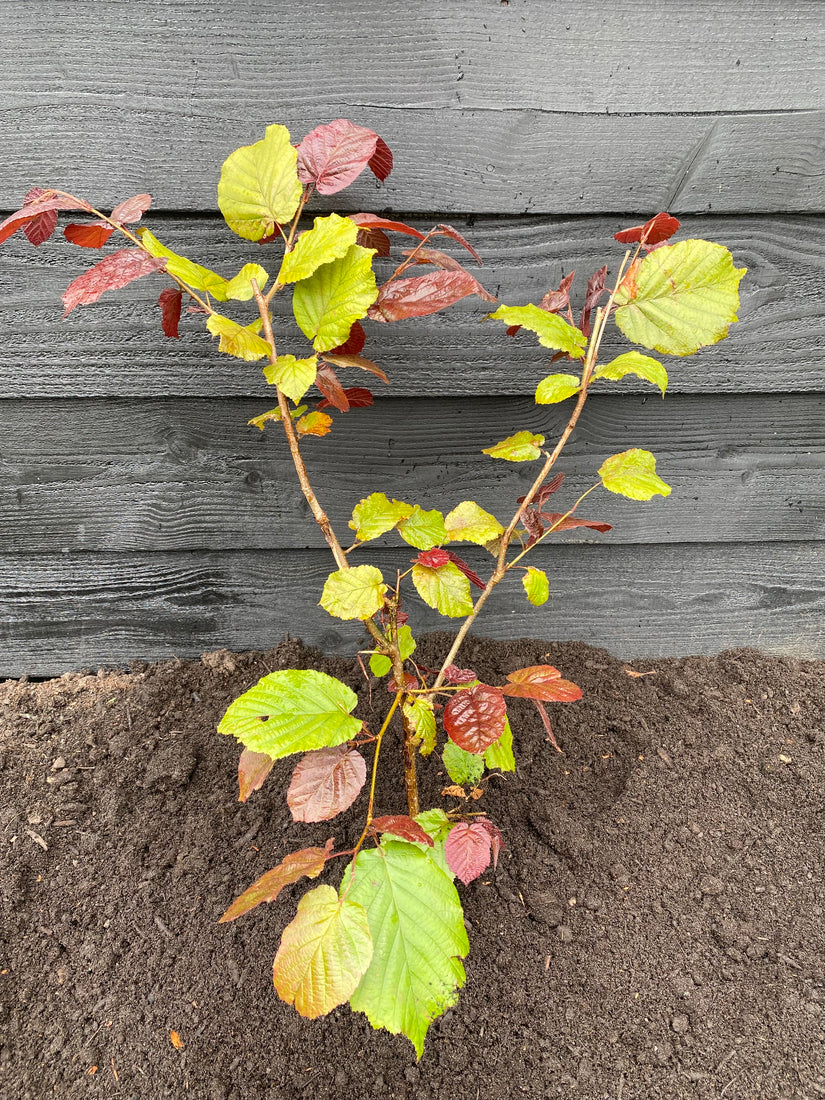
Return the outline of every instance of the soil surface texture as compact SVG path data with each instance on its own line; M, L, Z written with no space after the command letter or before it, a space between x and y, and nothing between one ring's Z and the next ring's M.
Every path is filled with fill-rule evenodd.
M359 714L373 727L387 699L383 684L368 689L358 663L325 657L289 639L268 653L217 654L96 675L70 674L45 683L0 683L0 1095L6 1100L153 1100L166 1097L211 1100L500 1100L568 1096L590 1100L817 1100L825 1095L825 844L825 662L769 658L748 649L713 657L624 663L585 645L469 640L459 662L495 685L515 668L550 662L584 689L581 703L549 706L563 754L551 747L534 707L526 700L510 700L518 767L516 774L490 781L481 803L506 838L498 866L461 891L470 934L467 982L456 1005L431 1027L421 1062L405 1038L371 1030L365 1017L342 1007L320 1021L306 1021L277 999L270 970L282 929L292 919L301 884L229 925L216 922L233 898L290 851L336 837L336 848L350 847L363 825L366 791L344 817L314 827L293 823L283 798L294 761L282 761L246 804L237 802L238 743L215 732L229 701L274 669L316 667L340 678L359 693ZM421 763L422 805L455 805L438 793L448 782L437 755ZM406 812L401 789L380 781L377 812ZM450 639L442 633L419 642L420 661L436 666ZM400 746L391 739L383 763L400 758ZM319 880L338 884L342 860Z

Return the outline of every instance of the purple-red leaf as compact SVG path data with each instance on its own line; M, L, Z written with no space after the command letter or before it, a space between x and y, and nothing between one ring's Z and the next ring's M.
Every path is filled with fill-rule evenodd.
M343 389L350 408L358 408L369 407L374 403L372 393L365 388L357 387ZM320 410L331 406L334 404L325 397L322 401L317 404L316 408Z
M344 343L331 350L330 354L347 355L347 354L358 355L362 351L366 341L366 334L359 321L355 321L353 324L347 339Z
M339 119L317 127L305 137L298 147L297 172L302 184L313 184L320 194L331 195L350 185L375 158L377 168L371 168L380 180L385 178L392 165L389 150L383 142L381 150L377 149L380 139L376 133L345 119ZM383 178L379 173L386 168Z
M38 247L51 237L56 227L58 218L57 210L48 210L23 224L22 228L25 235L31 244ZM45 193L43 188L32 188L24 198L24 203L28 205Z
M323 363L318 365L316 373L315 384L324 396L327 404L333 406L342 412L348 412L350 404L346 394L335 372L329 365Z
M119 223L127 224L139 221L151 204L151 195L143 193L134 196L118 204L111 212L111 219Z
M379 135L376 140L375 151L368 163L369 168L380 182L384 182L392 170L393 164L393 156L391 151L386 143Z
M612 529L612 525L604 522L581 519L574 516L570 516L562 519L563 513L549 513L541 512L541 518L550 529L554 527L556 531L571 529L579 527L585 527L604 533Z
M444 677L447 682L454 685L471 682L478 679L477 673L471 669L462 669L453 664L449 664L444 670Z
M328 820L350 807L357 797L366 780L366 762L359 752L344 744L334 748L324 748L305 754L296 766L287 794L287 802L295 821L314 822Z
M244 802L248 799L249 795L260 788L272 769L274 761L268 754L255 752L245 748L241 754L238 767L239 791L239 801Z
M507 676L509 684L500 689L507 696L535 699L547 701L572 702L582 698L582 691L577 685L563 679L558 669L547 665L539 665L516 670Z
M466 562L451 551L447 550L445 552L448 556L449 560L453 562L457 567L468 579L471 583L480 589L484 589L485 585L479 576Z
M53 191L33 188L26 197L25 204L22 208L8 216L0 225L0 243L2 243L23 226L40 218L46 211L71 210L82 210L91 211L89 204L63 195L58 195ZM34 198L29 199L33 194Z
M418 277L394 280L380 288L378 299L369 309L368 315L373 321L388 322L432 314L452 305L466 297L474 294L489 302L496 301L469 272L438 270Z
M496 869L498 856L501 849L505 847L502 835L498 828L486 818L480 818L476 821L490 836L492 851L493 868Z
M605 289L605 282L607 274L607 266L605 265L589 277L587 285L585 300L581 316L580 329L588 339L591 333L590 319L592 311L598 303Z
M261 903L274 901L285 886L293 883L304 877L316 878L321 873L333 847L333 842L330 838L323 849L315 847L300 850L286 856L279 865L267 872L237 898L218 921L225 923L233 920L251 910Z
M377 833L388 833L406 840L424 843L434 848L434 841L424 830L421 826L410 817L405 815L388 815L382 817L374 818L371 823L371 828Z
M91 223L70 223L64 229L64 236L69 242L81 247L99 249L104 245L116 230L102 222L93 222Z
M468 251L479 264L483 264L481 258L477 252L461 233L452 226L443 223L436 226L432 235L444 235L457 242Z
M506 704L501 690L481 683L456 693L445 706L443 720L445 730L452 741L466 751L480 755L504 733L506 717Z
M389 238L383 230L375 228L364 228L359 230L356 240L357 244L362 247L374 250L379 257L385 258L390 256L391 252L391 247Z
M559 753L563 752L553 732L549 717L543 703L536 699L532 700L538 711L547 734L547 739Z
M417 563L427 567L437 569L445 565L451 560L451 556L449 552L440 548L436 548L428 551L423 551L419 553L416 559Z
M105 292L123 287L133 281L163 268L167 262L165 258L152 257L138 248L120 249L108 256L71 283L61 297L65 308L64 317L80 304L88 304L98 300Z
M423 240L425 235L418 230L402 222L385 218L369 213L362 212L348 216L357 224L365 228L373 228L398 232L407 235Z
M550 481L546 482L539 488L534 497L532 503L540 506L548 497L556 492L561 486L565 477L565 473L557 473ZM517 503L523 503L526 498L524 496L517 498Z
M158 301L162 311L162 329L167 337L179 339L179 323L182 306L182 293L180 289L174 288L166 288L161 292Z
M451 830L445 841L445 856L447 864L456 876L466 885L479 876L489 866L491 855L491 837L482 824L476 823L459 822Z
M629 244L639 242L651 246L667 241L680 227L680 222L674 217L662 211L642 225L632 227L614 234L614 238L621 243Z

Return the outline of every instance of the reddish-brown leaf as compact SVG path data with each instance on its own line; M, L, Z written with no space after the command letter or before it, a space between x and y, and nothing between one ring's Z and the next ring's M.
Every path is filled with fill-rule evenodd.
M541 518L548 527L555 527L556 531L571 529L579 527L584 527L596 530L603 533L612 529L612 525L604 522L581 519L574 516L570 516L564 519L561 518L564 513L549 513L541 512Z
M127 224L139 221L151 204L151 198L150 194L143 193L134 196L118 204L111 212L111 219L122 224Z
M229 922L246 913L261 903L274 901L285 886L296 882L303 877L316 878L321 872L332 850L333 842L330 838L323 849L315 847L303 849L286 856L282 862L262 876L233 902L220 919L219 923Z
M376 140L375 151L368 163L369 168L380 182L384 182L392 170L393 164L393 156L391 151L386 143L379 135Z
M433 314L469 296L474 294L489 302L496 301L468 271L447 271L439 270L414 278L398 279L385 285L380 289L378 299L369 309L368 316L374 321L389 322Z
M448 224L441 223L434 228L433 235L443 235L457 242L469 252L479 264L482 264L481 257L474 248L459 231L452 226Z
M445 706L443 720L445 730L452 741L466 751L480 755L504 733L506 715L506 704L501 690L481 683L456 693Z
M450 831L445 842L445 856L447 864L456 876L466 885L479 876L490 863L491 853L491 837L485 828L479 823L458 822Z
M418 230L402 222L385 218L369 213L362 212L357 214L349 215L350 219L360 226L367 228L374 228L398 232L407 235L423 240L425 235Z
M89 223L70 223L64 229L64 236L69 242L81 247L99 249L104 245L115 231L112 227L100 221Z
M417 250L413 249L405 250L401 253L406 257L415 256L414 264L431 264L445 270L460 271L465 270L463 266L459 261L445 253L435 249L427 248L421 248Z
M502 835L498 828L486 818L480 818L476 821L487 832L490 837L491 842L493 866L496 870L498 856L501 849L505 847Z
M239 801L244 802L248 799L249 795L260 788L271 771L275 761L265 753L258 753L248 749L244 749L241 754L238 768L239 790Z
M362 247L375 250L376 254L380 257L385 258L390 256L391 252L391 247L389 238L383 230L375 228L364 228L359 230L356 240L357 244Z
M359 321L355 321L353 324L347 339L344 343L333 349L328 354L348 355L346 354L357 355L362 351L366 341L366 334Z
M680 228L680 221L665 212L661 212L642 225L632 227L614 234L614 238L621 243L627 244L641 242L649 246L653 246L666 241Z
M295 768L287 794L287 802L295 821L314 822L328 820L347 809L356 799L366 780L366 762L359 752L345 744L334 748L324 748L305 754Z
M582 691L578 686L562 678L558 669L547 665L540 665L520 669L508 674L507 678L510 683L501 689L506 696L528 698L549 701L572 702L582 698Z
M347 412L350 407L349 401L343 388L335 372L329 365L323 363L318 365L316 373L315 384L324 396L326 402L343 412Z
M349 403L349 408L361 408L371 406L374 402L372 393L368 389L358 387L344 389L344 393ZM325 398L315 406L320 410L328 407L332 407L332 402Z
M158 301L162 311L162 329L167 337L178 339L180 334L178 329L182 306L182 293L180 289L174 288L166 288L161 292Z
M558 491L563 483L565 477L565 473L558 473L549 481L542 484L533 499L533 504L542 505L548 497ZM523 496L516 499L518 503L523 503L527 497Z
M39 219L46 211L71 210L91 210L89 204L77 199L68 197L64 195L56 195L54 191L35 188L28 193L27 197L35 195L31 200L26 202L22 208L8 216L0 225L0 244L26 224Z
M605 282L607 274L607 266L605 265L589 277L587 285L585 300L581 316L580 329L588 339L591 332L590 320L592 311L598 303L605 289Z
M437 569L445 565L451 560L451 556L448 551L438 548L427 551L423 551L419 553L416 559L417 563L427 567Z
M563 752L553 732L549 717L543 703L536 699L532 699L533 702L537 709L547 734L547 739L559 753Z
M388 384L389 380L385 372L374 362L357 354L325 352L322 356L324 360L340 368L358 368L373 374Z
M38 247L51 237L57 225L58 215L56 210L48 210L23 224L22 228L25 235L31 244ZM24 204L30 204L46 192L41 188L32 188L24 198Z
M73 281L64 292L62 299L65 308L64 317L80 304L88 304L98 300L105 292L120 288L140 278L163 268L166 263L166 258L155 258L136 248L120 249L111 254Z
M471 583L480 589L484 589L485 585L477 573L462 559L451 551L447 550L445 552L448 556L449 560L453 562L457 567L468 579Z
M419 681L417 677L411 673L404 671L404 689L415 689L419 687ZM394 694L400 690L395 679L396 678L392 678L387 685L387 689L390 694Z
M326 124L318 126L305 137L298 147L297 171L299 179L305 184L313 184L320 194L331 195L350 185L372 161L377 152L378 134L344 119L338 119ZM382 149L377 158L378 171L388 163Z
M434 847L434 841L424 830L421 826L410 817L405 815L388 815L382 817L374 818L371 823L371 828L377 833L388 833L406 840L425 843L430 847Z
M573 282L575 275L575 271L571 271L568 275L563 278L560 283L558 289L549 291L542 299L539 303L539 307L548 312L555 313L565 309L568 305L570 300L569 295L569 290Z
M462 669L451 663L444 670L444 677L447 682L454 685L471 682L478 679L477 673L471 669Z

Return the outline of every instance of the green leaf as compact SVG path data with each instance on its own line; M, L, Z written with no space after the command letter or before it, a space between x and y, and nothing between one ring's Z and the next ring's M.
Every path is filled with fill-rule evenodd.
M487 318L500 320L509 326L517 325L535 333L542 346L564 352L575 358L582 358L588 340L583 333L556 314L548 312L533 304L515 307L502 305Z
M520 462L534 460L541 456L540 448L545 442L545 436L525 430L520 431L481 452L492 457L514 462Z
M384 493L375 492L360 501L353 511L352 519L348 525L356 534L358 541L365 542L378 537L394 528L399 522L413 512L413 506L394 499L390 501Z
M348 218L334 213L328 216L315 218L313 229L302 234L298 239L293 250L285 255L278 277L278 282L284 284L296 282L306 279L321 266L343 257L356 242L359 229L357 225Z
M424 551L432 549L441 545L449 539L442 513L435 509L427 511L416 505L408 516L398 522L397 527L401 536L407 543L420 550Z
M593 374L594 379L620 380L628 374L633 374L657 386L664 397L667 388L668 380L667 372L664 366L656 360L638 352L632 351L621 355L607 364L598 367Z
M235 277L227 283L226 297L233 300L246 301L251 300L253 295L252 279L256 281L259 290L263 290L269 278L268 273L258 264L250 263L245 265Z
M288 222L298 209L303 190L297 175L297 151L292 147L289 131L281 125L269 125L266 130L265 138L253 144L241 147L231 154L223 164L218 189L218 203L228 227L244 239L256 241L275 232L277 224Z
M429 1025L457 1000L457 990L466 980L461 958L470 951L461 906L455 886L429 855L413 844L386 839L380 848L361 852L345 873L340 889L341 895L365 908L374 947L373 961L350 999L351 1008L365 1013L373 1026L408 1036L420 1058Z
M409 626L404 625L398 629L398 639L399 651L402 661L409 657L417 647ZM390 658L383 654L376 652L370 656L370 668L374 676L383 677L392 669L392 663Z
M369 663L370 669L373 675L380 678L386 675L392 669L392 662L389 657L384 654L374 652L370 657Z
M481 546L503 534L504 528L496 518L472 501L466 501L461 503L445 517L444 523L449 539L456 541L468 541Z
M461 786L475 785L482 777L484 770L484 759L479 755L467 752L448 739L442 752L442 760L449 776L453 782Z
M411 573L414 586L425 603L434 608L447 617L462 617L468 615L472 610L473 605L470 590L470 583L468 579L454 563L450 561L436 569L416 563L413 567Z
M368 565L362 565L332 572L326 580L320 604L330 615L346 620L355 619L365 620L371 618L383 605L387 587L378 568Z
M629 340L660 352L681 356L691 355L701 347L716 343L727 335L730 324L736 321L739 304L738 284L747 269L734 268L732 254L724 246L701 240L688 240L653 250L642 262L633 278L623 281L615 300L618 307L614 314L617 325Z
M366 913L363 906L350 899L340 898L333 887L322 884L301 897L295 919L285 928L273 965L274 986L280 998L288 1004L292 1004L302 1016L313 1019L325 1014L349 999L369 967L373 954L373 945Z
M527 568L522 580L523 585L529 602L535 606L542 606L549 599L549 582L545 572L532 566Z
M146 250L153 256L167 258L166 272L180 279L194 290L206 291L217 301L226 301L229 282L218 274L175 253L162 244L147 228L141 227L135 231Z
M436 744L436 723L432 703L416 697L410 702L403 704L403 712L415 731L415 742L419 747L419 751L422 756L429 756L433 751Z
M450 832L456 823L450 820L442 809L435 808L419 813L414 819L433 840L434 846L430 848L422 844L420 846L421 850L427 852L432 860L441 868L452 882L456 876L447 862L445 851L445 842Z
M484 751L484 761L488 770L496 769L509 772L515 771L515 761L513 751L513 736L508 716L505 721L505 729L499 738Z
M267 342L256 334L262 323L258 320L245 327L225 316L213 312L207 317L206 325L209 332L220 337L218 350L251 363L270 354L270 348Z
M346 341L353 323L364 316L378 294L374 273L371 266L373 251L354 244L343 257L321 266L310 277L296 284L293 296L293 312L299 326L318 352L331 350Z
M276 407L258 416L251 419L247 422L250 426L256 426L263 432L266 422L273 421L278 421L283 420L280 407ZM307 405L302 405L290 412L291 419L296 419L304 414L307 409Z
M539 382L535 395L536 404L551 404L561 402L579 392L581 381L577 376L562 373L547 376Z
M291 355L282 355L277 357L275 364L269 364L263 369L263 373L268 383L277 385L292 401L298 403L315 380L318 360L316 356L304 359L297 359Z
M654 495L659 494L665 497L670 494L672 488L655 474L656 462L655 457L648 451L636 448L612 456L603 463L598 472L604 487L610 491L629 498L641 501L651 499Z
M285 670L270 673L230 705L218 727L218 733L234 736L248 748L276 759L295 753L336 746L355 737L363 724L349 714L357 704L357 696L348 686L331 676L312 670Z

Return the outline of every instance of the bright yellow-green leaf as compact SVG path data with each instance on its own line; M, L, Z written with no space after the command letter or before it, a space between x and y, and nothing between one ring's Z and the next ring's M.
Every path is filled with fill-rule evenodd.
M362 565L335 571L329 575L325 584L320 604L330 615L347 620L356 619L365 620L371 618L383 605L387 587L378 568L368 565Z
M587 343L587 339L583 333L556 314L548 312L533 304L515 307L502 305L494 312L488 315L489 319L501 320L509 326L518 325L536 334L541 345L545 347L565 352L576 358L583 358L583 350Z
M233 300L246 301L251 300L253 295L252 279L256 281L259 290L263 290L269 278L268 274L262 266L253 262L245 265L237 275L227 284L226 297Z
M229 228L244 239L256 241L273 233L278 223L288 222L297 210L303 189L297 175L297 152L291 143L289 131L281 125L269 125L266 130L265 138L253 144L241 147L231 154L223 164L218 189L218 204Z
M471 612L473 606L470 591L470 583L464 573L451 561L437 568L416 564L412 568L411 574L414 586L425 603L434 608L447 617L463 617Z
M152 256L167 258L166 271L180 279L194 290L205 291L218 301L226 301L229 282L218 274L175 253L162 244L147 228L142 227L135 230L143 245Z
M409 625L403 625L398 630L398 643L400 656L403 661L413 653L416 647ZM374 676L383 677L392 669L392 663L389 657L379 652L374 652L370 657L370 668Z
M577 376L562 373L549 375L539 382L535 395L536 404L551 404L561 402L579 392L581 381Z
M342 258L356 242L359 227L348 218L334 213L328 216L315 218L313 229L302 234L298 239L293 250L284 257L278 280L282 284L297 282L307 278L315 272L317 268L334 260Z
M739 282L747 270L734 268L732 255L724 246L701 240L689 240L655 249L642 261L634 280L620 288L615 300L618 307L614 314L617 325L629 340L660 352L681 356L691 355L701 347L716 343L727 335L730 324L736 321L739 304Z
M655 473L656 463L655 457L648 451L636 448L615 455L605 461L599 470L599 475L605 488L613 492L631 499L642 501L650 499L657 494L667 497L672 489Z
M667 371L661 363L654 359L638 352L632 351L621 355L607 364L598 367L593 374L594 379L620 380L630 373L658 386L664 398L667 387L668 381Z
M448 540L448 535L442 513L437 510L425 510L416 505L408 516L398 522L397 527L402 538L409 544L422 551L429 550L439 546Z
M456 823L450 820L442 809L436 808L419 813L414 819L434 842L434 846L430 847L422 842L419 846L421 850L426 852L435 863L441 868L451 881L455 879L455 874L448 865L444 849L446 840L450 832Z
M295 918L285 929L273 965L274 986L280 998L307 1018L318 1018L348 1000L367 971L373 956L373 946L366 912L363 906L348 898L340 898L333 887L322 884L301 897Z
M262 432L267 422L282 420L280 407L276 407L247 421L249 425L258 427ZM291 417L295 419L301 416L306 412L307 406L303 405L291 411Z
M299 436L311 435L321 437L329 433L333 422L331 417L324 413L316 410L300 418L296 424L296 429Z
M342 258L322 265L309 277L296 284L293 296L293 311L298 325L319 353L333 349L346 341L353 323L364 316L378 294L375 278L371 265L374 252L353 244Z
M532 566L527 568L522 578L522 582L529 602L535 606L542 606L549 599L549 582L545 572Z
M514 462L530 461L539 458L541 454L540 448L545 442L545 436L525 430L516 433L482 452L492 457Z
M488 769L496 769L509 772L515 771L515 761L513 751L513 737L509 717L506 717L504 730L498 739L484 751L484 761Z
M415 731L415 739L422 757L431 754L436 745L436 724L432 702L416 698L403 705L404 714Z
M503 534L504 528L496 518L472 501L466 501L461 503L445 517L444 524L450 539L454 541L468 541L479 545L483 545Z
M465 751L452 741L448 739L442 752L442 761L451 780L462 787L476 784L482 777L484 770L484 761L481 756Z
M291 355L282 355L277 357L275 364L269 364L262 370L268 383L277 385L290 399L298 403L315 380L318 361L316 355L306 359L297 359Z
M359 542L365 542L378 537L394 528L398 522L413 513L413 506L397 500L389 500L384 493L376 492L364 498L356 505L348 525L354 531Z
M206 323L207 328L212 334L220 336L219 345L220 351L246 361L253 362L270 354L270 348L267 342L256 334L261 324L260 319L245 328L233 320L217 313L208 315Z

